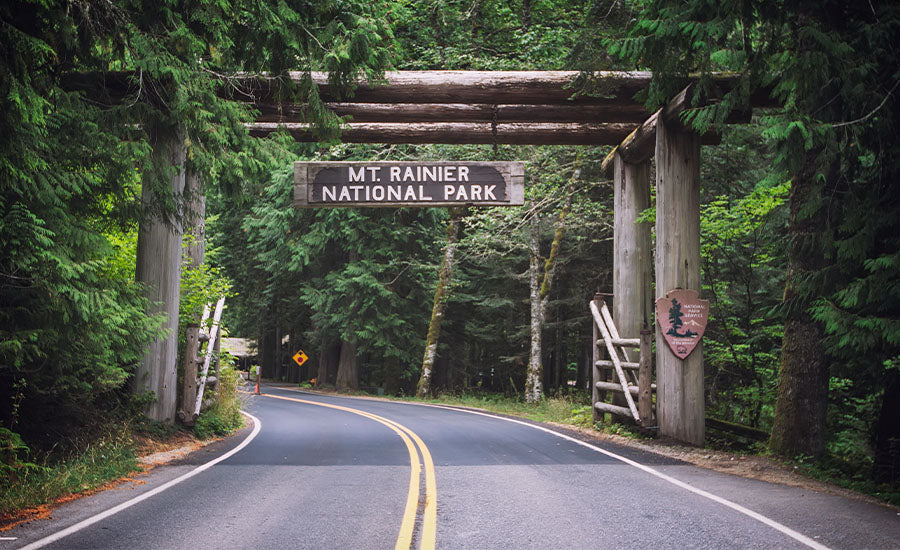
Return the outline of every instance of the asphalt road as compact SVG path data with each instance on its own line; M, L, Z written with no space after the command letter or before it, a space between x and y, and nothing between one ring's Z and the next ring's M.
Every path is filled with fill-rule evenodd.
M314 549L401 549L734 548L900 548L900 514L892 509L835 496L716 473L659 456L609 444L595 445L529 423L441 407L316 395L287 389L263 388L267 395L249 397L247 411L255 417L255 426L173 464L156 468L141 481L75 501L56 510L51 520L40 520L0 534L0 548L244 549L305 548Z

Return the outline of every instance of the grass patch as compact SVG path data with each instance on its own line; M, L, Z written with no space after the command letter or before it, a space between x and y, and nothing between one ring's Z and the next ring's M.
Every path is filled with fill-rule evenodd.
M426 401L434 403L478 408L497 413L524 418L541 422L552 422L586 427L590 427L592 423L590 406L585 404L589 401L586 396L577 394L546 398L537 403L526 403L520 399L512 398L499 394L464 394L441 394L438 398Z
M795 460L788 462L794 464L796 471L808 477L836 485L857 492L867 494L891 504L900 506L900 488L892 486L888 483L878 483L872 479L871 465L851 462L835 456L826 454L821 460L814 461L805 457L799 457Z
M139 470L135 449L129 430L123 426L110 428L103 436L87 445L85 449L53 464L35 464L9 472L0 481L0 517L21 509L38 506L75 493L93 490L109 482Z
M240 412L243 404L238 394L237 389L240 380L238 372L231 367L223 365L219 370L218 379L218 394L215 403L207 409L197 418L193 430L195 435L202 440L220 436L228 435L243 425L243 417Z

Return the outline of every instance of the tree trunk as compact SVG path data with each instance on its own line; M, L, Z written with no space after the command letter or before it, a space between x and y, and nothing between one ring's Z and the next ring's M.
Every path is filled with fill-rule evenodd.
M790 197L790 211L788 238L790 245L784 299L789 308L784 328L780 375L778 385L774 420L769 443L770 449L777 454L790 457L801 455L820 457L825 450L826 420L829 374L825 355L821 344L824 334L823 327L812 319L808 311L809 302L800 292L799 288L807 276L823 267L825 263L821 244L817 238L823 226L825 212L821 206L811 215L804 211L818 199L819 189L815 182L815 171L811 161L792 182ZM808 158L814 160L815 154L810 152Z
M580 351L577 370L576 381L576 388L583 390L589 389L589 384L588 382L591 378L592 344L589 338L580 336Z
M531 26L532 20L532 0L522 0L519 13L520 25L523 31L529 31Z
M283 333L280 324L276 322L275 333L275 345L274 362L275 366L274 375L275 382L282 382L285 377L284 367L283 338Z
M328 361L330 356L331 346L329 346L326 337L322 336L321 341L321 349L317 369L315 376L315 385L323 385L327 383Z
M185 207L184 216L184 240L183 265L186 270L197 269L205 262L205 195L199 175L192 171L186 171L184 202ZM182 379L182 411L178 413L185 425L193 425L192 415L198 387L197 382L198 371L196 358L199 351L199 344L192 350L191 338L197 339L197 328L191 329L189 324L187 339L188 343L182 363L184 367ZM202 317L202 311L195 311L193 317L195 324L200 322ZM217 344L222 340L218 338Z
M539 218L536 213L532 219L530 237L530 256L529 277L531 301L531 346L526 378L525 397L527 402L533 403L541 400L543 396L542 380L543 376L542 351L542 333L548 305L566 218L571 206L571 194L566 191L565 202L559 214L548 258L541 263L539 242L540 232ZM572 183L580 176L580 166L573 172ZM576 159L576 165L580 165L580 159Z
M355 342L350 342L344 341L341 346L340 356L337 375L335 384L338 390L348 389L359 390L359 384L358 361Z
M543 395L542 382L543 373L542 356L542 346L543 310L541 306L540 291L540 285L539 220L536 214L531 219L529 277L531 313L531 339L530 354L526 377L525 398L527 402L532 403L540 401Z
M897 369L891 369L886 372L885 388L880 411L875 430L874 445L875 449L874 466L873 474L876 481L886 483L896 488L900 483L900 424L897 420L900 416L900 374Z
M142 187L142 200L146 215L140 226L137 247L136 281L144 284L151 304L149 314L154 315L162 312L167 315L163 327L168 330L167 335L151 343L135 373L132 388L134 393L154 392L156 399L144 412L151 420L174 424L177 398L177 372L176 361L178 342L178 325L182 252L182 226L180 218L180 208L185 184L183 136L181 130L170 130L162 135L156 134L151 137L153 163L157 169L145 175ZM175 215L167 219L150 211L164 198L156 194L152 179L160 174L169 180L167 192L171 194L176 206Z
M260 340L259 352L260 368L261 377L273 379L275 374L275 331L270 328L263 330L263 334Z
M287 381L291 383L299 383L302 378L302 372L306 368L297 365L293 358L293 354L299 349L295 330L293 327L288 330L288 352L290 359L288 360ZM308 359L307 364L310 362Z
M448 298L447 293L452 275L453 266L459 231L460 220L464 213L464 209L454 208L451 212L451 218L447 228L447 243L439 275L438 285L435 291L432 314L427 335L421 375L417 388L416 397L423 398L432 394L432 376L446 302Z

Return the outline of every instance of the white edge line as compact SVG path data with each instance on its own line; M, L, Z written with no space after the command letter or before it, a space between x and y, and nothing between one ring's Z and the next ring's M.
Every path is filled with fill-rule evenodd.
M663 473L655 469L591 444L542 426L484 412L432 403L419 403L401 401L397 403L438 408L483 416L518 424L545 432L595 451L644 471L676 486L725 506L760 522L811 548L818 550L831 550L830 548L774 520L729 500L695 487ZM303 393L316 394L313 392L299 392Z
M238 446L224 454L158 487L96 515L81 521L67 528L22 547L18 550L31 550L41 548L114 515L130 507L156 495L196 475L229 458L244 448L257 436L261 429L261 421L251 414L240 411L254 422L254 429Z
M625 463L657 477L676 486L718 503L756 520L790 537L799 542L817 550L830 550L828 547L778 522L729 500L695 487L663 473L655 469L588 443L544 427L514 419L508 418L487 413L437 404L417 403L410 403L424 406L428 406L484 416L518 424L545 432L585 447Z

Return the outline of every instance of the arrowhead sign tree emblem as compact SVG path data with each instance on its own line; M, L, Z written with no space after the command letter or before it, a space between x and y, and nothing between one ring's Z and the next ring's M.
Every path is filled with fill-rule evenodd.
M693 290L677 289L668 292L664 298L659 298L656 302L656 317L663 336L674 354L681 359L685 359L699 343L705 331L708 322L709 312L709 301L699 299L699 293Z

